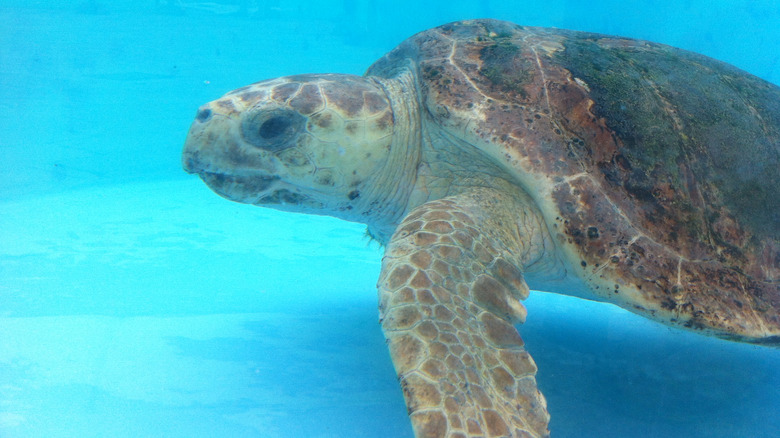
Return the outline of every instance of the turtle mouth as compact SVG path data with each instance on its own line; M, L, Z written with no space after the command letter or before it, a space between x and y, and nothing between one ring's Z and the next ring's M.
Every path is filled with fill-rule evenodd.
M252 204L258 203L262 198L266 197L280 178L276 176L257 175L247 176L240 176L204 171L198 173L202 181L212 190L221 196L233 201Z
M306 206L318 208L322 207L316 204L307 196L282 188L267 193L256 200L253 204L260 206Z
M292 190L276 176L257 175L239 176L212 172L200 171L199 176L209 188L222 197L231 201L260 206L265 206L283 210L297 211L308 210L318 210L322 208L322 204L299 192Z

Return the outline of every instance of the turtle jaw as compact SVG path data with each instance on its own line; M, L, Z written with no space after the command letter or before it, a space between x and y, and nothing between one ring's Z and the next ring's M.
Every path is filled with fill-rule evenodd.
M236 202L286 211L310 213L319 213L325 206L311 197L301 193L292 186L286 184L279 176L263 175L259 174L240 176L204 171L196 172L201 179L210 189L225 199Z
M219 195L229 200L242 203L255 204L270 193L275 183L280 178L272 176L239 176L208 172L200 172L199 176L204 183L213 191Z
M220 109L208 103L200 108L187 136L182 154L182 167L185 172L198 175L209 188L222 197L235 202L254 204L273 191L274 184L281 179L274 173L274 167L261 158L249 159L240 146L233 133L235 122L228 114L223 114Z
M326 206L319 200L302 192L300 188L288 182L273 169L278 168L267 160L248 161L239 153L223 154L219 145L234 145L234 142L222 141L226 134L215 136L207 131L199 119L195 121L186 142L182 156L182 167L185 172L197 175L214 192L227 200L286 211L323 214L322 211ZM224 128L215 132L228 132ZM227 157L235 161L230 161Z

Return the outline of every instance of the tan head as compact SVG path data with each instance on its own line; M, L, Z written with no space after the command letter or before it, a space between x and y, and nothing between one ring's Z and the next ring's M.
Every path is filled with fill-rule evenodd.
M374 79L348 75L308 75L286 77L261 82L235 90L199 109L188 135L182 157L184 169L190 173L197 173L212 190L230 200L291 211L333 215L344 219L366 222L357 217L366 213L370 199L375 197L379 177L387 161L394 131L392 107L383 86Z

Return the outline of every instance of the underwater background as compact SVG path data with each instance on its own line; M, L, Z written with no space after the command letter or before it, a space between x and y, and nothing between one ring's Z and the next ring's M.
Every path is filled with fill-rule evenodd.
M418 1L185 0L2 1L0 10L0 438L86 437L412 437L406 411L377 320L376 284L382 250L364 237L364 226L324 217L295 215L226 202L180 168L180 151L196 108L230 90L263 79L290 74L328 72L361 74L373 61L416 32L459 19L490 17L536 26L550 26L647 39L699 52L732 64L780 85L780 2L773 0ZM526 303L530 316L520 331L539 367L538 382L549 403L552 437L776 437L780 428L780 351L708 338L659 325L612 306L535 291Z

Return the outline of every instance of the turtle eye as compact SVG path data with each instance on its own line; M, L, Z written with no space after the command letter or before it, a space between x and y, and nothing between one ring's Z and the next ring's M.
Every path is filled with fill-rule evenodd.
M260 136L264 139L269 140L282 135L291 128L291 120L287 117L275 116L262 123L259 132Z
M259 111L247 118L242 123L241 131L243 138L253 145L259 148L274 152L286 149L295 145L294 140L305 124L305 118L301 115L293 111L276 109Z

